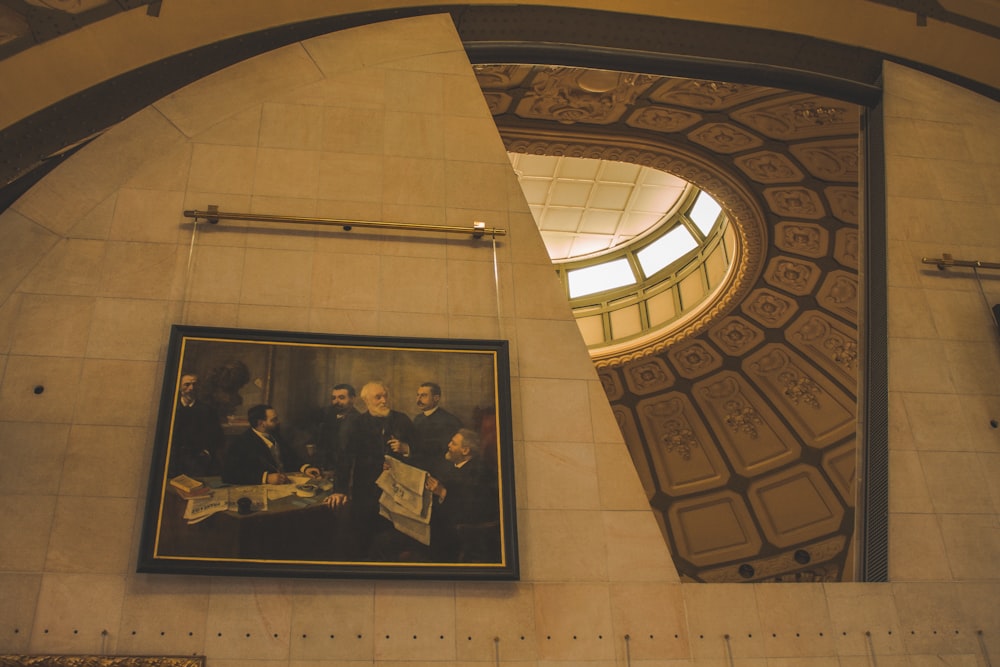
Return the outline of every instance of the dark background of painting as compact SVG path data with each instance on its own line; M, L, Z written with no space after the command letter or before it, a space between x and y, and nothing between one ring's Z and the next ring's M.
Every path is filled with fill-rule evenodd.
M391 349L356 346L330 346L217 341L193 339L185 342L179 373L194 372L200 377L200 399L217 405L228 435L235 435L247 427L246 410L257 403L268 403L276 409L281 420L282 436L290 444L301 449L310 438L310 431L318 412L329 403L330 390L338 383L351 383L359 393L356 404L358 411L365 411L360 395L363 384L372 380L381 380L389 386L391 407L412 417L419 413L415 403L417 389L422 382L435 382L442 386L442 407L459 417L464 425L480 432L494 422L496 399L495 356L492 352ZM236 396L226 396L213 379L240 364L244 365L249 375Z

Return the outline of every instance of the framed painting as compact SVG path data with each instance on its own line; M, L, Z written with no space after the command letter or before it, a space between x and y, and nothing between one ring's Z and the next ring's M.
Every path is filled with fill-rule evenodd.
M205 667L205 656L119 656L97 655L0 655L0 667Z
M138 566L140 572L277 576L509 580L518 578L508 350L506 341L368 337L199 327L175 325L172 329L165 368Z

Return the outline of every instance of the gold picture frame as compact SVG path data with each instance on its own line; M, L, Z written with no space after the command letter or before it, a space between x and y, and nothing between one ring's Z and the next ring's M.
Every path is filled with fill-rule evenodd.
M205 667L205 656L118 656L96 655L0 655L0 667Z
M168 350L138 571L163 573L360 578L509 580L518 578L508 341L385 337L267 331L174 325ZM331 426L331 391L351 386L348 414ZM366 388L379 387L389 401L372 412L366 400ZM417 399L421 388L438 399L428 412ZM450 447L464 447L469 459L457 463ZM269 428L258 418L263 409L276 420ZM195 381L194 400L183 392ZM262 435L255 425L275 432Z

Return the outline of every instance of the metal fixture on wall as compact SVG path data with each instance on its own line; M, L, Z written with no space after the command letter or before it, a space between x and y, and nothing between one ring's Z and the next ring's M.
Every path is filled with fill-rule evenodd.
M943 253L941 258L935 258L921 257L922 263L935 265L941 270L951 267L963 267L976 269L980 268L1000 270L1000 263L986 262L978 260L955 260L950 253Z
M340 227L346 232L355 227L364 227L401 230L469 234L478 239L486 235L494 237L506 235L506 230L501 228L487 228L485 222L475 221L471 227L376 221L350 220L331 218L304 217L226 212L219 211L217 205L209 205L207 210L185 210L183 214L188 218L192 218L196 221L202 220L215 225L221 220L234 220L289 224L302 224Z
M983 289L982 281L977 270L984 269L1000 270L1000 263L977 260L956 260L950 253L942 253L941 258L935 258L921 257L921 263L936 265L939 270L943 271L951 267L972 268L977 281L979 291L988 310L990 310L994 321L994 325L1000 333L1000 304L990 304Z
M339 227L344 231L351 231L354 227L386 229L425 232L466 234L477 240L489 235L492 243L493 263L493 274L496 298L498 331L502 331L502 317L499 268L497 256L497 236L506 236L508 230L501 228L487 227L485 222L475 220L472 227L379 221L352 220L332 218L306 217L240 213L219 211L217 205L208 205L207 210L184 210L183 216L193 219L194 223L188 261L188 286L193 268L197 225L201 220L215 226L221 220L230 220L302 225L313 225Z

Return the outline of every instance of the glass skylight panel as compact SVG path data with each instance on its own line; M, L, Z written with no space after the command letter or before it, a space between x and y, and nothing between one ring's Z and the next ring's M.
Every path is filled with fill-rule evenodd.
M614 208L620 211L625 209L633 190L633 186L627 184L597 183L593 191L589 202L583 202L593 207L600 208Z
M704 236L708 236L721 211L721 207L717 202L704 192L700 192L689 214L691 219L702 233Z
M645 247L635 253L645 277L649 277L698 247L698 243L689 231L682 225L678 225L673 229Z
M524 176L534 176L553 177L556 168L557 161L548 156L540 156L528 154L518 154L510 153L511 161L519 175Z
M572 249L570 255L576 257L598 253L608 249L613 240L613 236L604 234L575 234Z
M593 182L583 182L563 180L558 180L554 182L549 195L549 202L553 205L576 206L581 207L586 205L593 187Z
M575 298L636 283L636 278L626 258L616 260L567 272L570 299Z
M600 166L600 161L591 159L564 157L556 158L558 166L558 178L564 178L573 179L594 180L597 176Z
M547 231L551 231L555 230L569 232L576 232L581 224L582 209L575 207L547 207L544 219L544 225L539 224L539 228Z
M637 165L622 162L606 161L601 162L602 167L599 179L605 181L610 181L622 183L634 184L642 173L646 168Z
M684 188L680 187L644 185L637 188L631 202L631 209L658 213L661 217L671 209L683 194Z
M529 178L522 177L520 181L521 188L529 204L545 204L549 190L551 186L551 179Z

